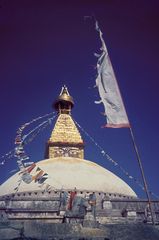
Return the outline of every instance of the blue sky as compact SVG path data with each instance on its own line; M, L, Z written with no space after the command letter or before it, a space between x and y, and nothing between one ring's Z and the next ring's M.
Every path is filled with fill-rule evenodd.
M14 140L17 128L22 124L36 117L52 111L51 105L60 92L62 85L66 84L75 102L75 106L72 112L73 117L98 143L105 151L134 177L141 180L139 169L128 129L106 129L100 128L105 122L102 105L95 105L94 101L99 99L98 92L94 87L96 75L96 59L93 52L99 52L100 42L93 21L83 17L94 14L98 20L103 34L120 88L129 118L132 125L144 168L147 181L150 188L155 194L159 195L158 157L159 153L159 103L158 99L159 85L159 65L158 61L159 51L159 1L128 1L124 0L120 1L115 0L95 1L44 1L18 0L8 1L2 0L0 7L0 105L1 110L0 127L0 150L1 156L14 148ZM86 146L85 151L85 158L96 162L112 171L126 181L141 197L145 197L141 189L104 158L99 151L82 132ZM32 161L37 161L44 158L45 144L50 135L53 125L44 131L26 149ZM0 184L11 175L9 171L18 167L14 158L7 161L5 165L0 166Z

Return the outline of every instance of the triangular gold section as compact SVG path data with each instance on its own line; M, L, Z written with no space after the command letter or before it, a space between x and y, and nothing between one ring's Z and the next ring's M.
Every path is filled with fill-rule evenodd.
M49 140L53 143L58 143L56 142L63 143L72 143L76 144L83 143L83 141L79 132L72 118L69 114L60 114L57 120L54 128L52 132L51 136Z
M70 114L66 114L64 113L59 115L54 128L51 135L50 139L49 139L47 148L46 155L47 158L51 158L65 156L80 158L84 158L84 144L81 136Z

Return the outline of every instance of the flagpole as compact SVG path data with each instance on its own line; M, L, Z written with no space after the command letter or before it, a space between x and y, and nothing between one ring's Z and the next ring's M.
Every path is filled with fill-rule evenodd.
M129 130L130 129L131 138L133 143L134 148L138 162L141 173L142 179L143 179L144 187L148 201L148 203L151 215L152 223L154 225L155 225L155 221L153 213L152 204L149 192L147 185L147 184L143 168L141 160L138 149L136 144L135 139L132 128L130 126Z
M124 105L116 79L113 69L112 65L108 56L108 52L104 40L102 36L102 33L98 25L98 23L96 19L95 20L95 29L99 32L99 36L102 44L102 53L99 57L97 63L97 72L98 74L96 80L96 86L98 86L99 94L102 102L103 102L105 109L107 109L107 114L106 112L107 120L107 127L114 127L115 125L118 127L128 127L129 123L128 119ZM134 135L131 126L129 126L131 136L134 148L138 162L142 177L146 194L151 215L152 223L154 226L155 222L153 212L151 199L150 198L149 191L147 185L145 176L138 149L136 144ZM103 80L102 72L103 73L107 73L108 77ZM110 111L110 104L113 109L114 111ZM114 110L114 105L118 110ZM111 89L110 86L110 78L111 80ZM108 122L108 118L109 116L109 120Z

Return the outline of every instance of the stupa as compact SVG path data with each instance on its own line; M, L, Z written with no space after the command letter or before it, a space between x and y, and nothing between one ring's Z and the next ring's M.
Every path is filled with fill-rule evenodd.
M46 151L45 155L46 159L36 163L37 167L39 167L48 174L48 178L46 182L55 189L60 191L62 189L69 191L71 191L75 188L80 191L85 192L97 192L107 194L112 194L112 197L118 197L135 198L137 197L134 191L121 179L106 169L91 161L84 159L84 143L79 131L76 126L71 116L71 110L74 104L72 97L70 96L66 87L63 87L61 92L58 98L54 104L55 109L57 110L59 115L54 128L51 134L51 136L47 144ZM20 177L19 172L14 175L3 184L0 189L0 196L14 194L14 189ZM29 184L22 182L18 190L18 194L39 191L39 186L33 181ZM35 174L36 168L32 172L33 176Z
M66 86L63 86L60 94L53 105L58 114L57 120L50 137L46 144L45 155L45 159L35 163L30 172L32 176L32 180L29 184L21 180L21 172L16 173L0 186L0 239L39 239L43 240L48 239L82 239L112 239L119 239L120 231L124 224L125 228L129 232L136 228L136 232L146 228L144 222L151 222L151 218L146 210L147 204L147 200L140 200L130 186L120 178L108 170L89 160L84 160L84 143L81 135L71 115L71 111L74 105L73 99L70 95ZM158 220L158 209L159 202L154 200L153 204L156 223ZM39 170L47 176L41 184L36 174ZM149 228L153 238L148 238L155 240L159 236L156 228ZM20 183L17 191L15 191L18 181ZM121 239L138 239L138 238L124 238L124 235ZM138 230L139 225L142 227ZM147 239L140 237L139 239Z

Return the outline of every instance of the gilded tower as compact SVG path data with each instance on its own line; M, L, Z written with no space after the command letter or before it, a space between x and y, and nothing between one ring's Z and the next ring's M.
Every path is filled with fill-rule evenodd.
M47 143L46 152L45 158L67 157L84 158L84 145L83 140L71 116L71 111L74 105L74 103L73 99L70 95L66 86L63 86L60 94L56 100L53 104L53 108L58 112L58 117L53 130L49 139Z

